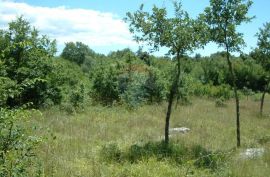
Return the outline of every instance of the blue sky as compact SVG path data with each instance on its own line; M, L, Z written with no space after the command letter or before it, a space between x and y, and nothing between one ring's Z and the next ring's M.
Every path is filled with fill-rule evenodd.
M7 23L22 14L35 26L39 29L41 33L57 39L59 52L62 50L65 42L74 41L81 41L87 44L93 49L98 52L106 54L113 50L122 49L128 47L136 51L138 47L134 41L132 41L132 37L128 30L128 25L122 21L128 11L132 12L138 9L140 5L144 2L146 10L150 10L153 4L160 6L167 6L169 12L173 14L173 9L171 5L171 0L100 0L15 0L0 0L0 28L5 28ZM253 0L255 1L249 12L250 16L256 15L256 17L251 23L242 25L239 29L239 31L244 33L244 38L248 46L244 49L244 52L249 52L251 48L256 46L256 37L254 37L259 27L262 27L263 23L270 22L270 14L268 9L270 6L270 1L266 0ZM209 0L183 0L183 7L192 17L196 17L209 4ZM203 49L194 52L204 55L208 55L222 49L217 49L216 45L210 44ZM158 55L162 55L163 51L156 54Z

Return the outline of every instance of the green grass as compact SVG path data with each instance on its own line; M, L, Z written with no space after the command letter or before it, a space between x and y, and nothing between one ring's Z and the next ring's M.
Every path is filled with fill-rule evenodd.
M225 103L229 106L223 107L215 107L215 100L201 99L192 99L192 105L186 106L179 106L173 110L171 121L171 127L176 127L183 126L188 127L192 130L187 134L174 136L171 138L172 144L177 145L181 144L188 149L198 145L210 151L215 152L220 151L225 153L232 152L220 167L214 171L208 168L200 168L196 167L194 158L186 159L181 163L174 162L169 158L160 158L154 155L140 158L135 164L127 159L119 161L115 160L105 160L102 156L102 149L110 144L115 144L119 149L120 155L130 152L129 149L135 145L142 147L149 142L160 142L163 138L164 125L166 109L166 103L159 105L147 105L130 112L123 107L116 107L108 108L100 106L88 106L83 114L69 115L52 109L43 111L43 118L36 117L35 122L42 128L40 133L45 135L49 139L39 147L39 152L44 169L44 175L51 177L88 177L112 176L119 177L140 176L144 177L151 176L157 177L170 176L210 176L265 177L270 176L270 156L269 152L270 146L268 139L270 135L270 102L269 95L267 95L264 116L260 117L258 113L259 109L259 102L255 101L251 98L241 100L241 131L242 145L241 149L236 150L235 109L233 99ZM239 156L240 151L252 147L264 147L268 152L261 158L249 160L243 159Z

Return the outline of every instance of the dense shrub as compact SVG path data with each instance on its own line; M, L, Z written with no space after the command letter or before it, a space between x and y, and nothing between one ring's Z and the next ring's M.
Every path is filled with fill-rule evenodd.
M96 100L101 102L105 104L111 104L115 101L119 101L120 97L119 84L118 79L119 74L117 70L112 66L104 67L106 66L101 66L96 72L93 79L93 95Z
M132 74L132 78L128 83L125 92L121 94L121 98L124 103L130 108L135 108L139 106L144 102L146 101L146 97L147 95L145 87L146 77L144 74L137 73L133 73L135 74Z
M19 110L14 110L0 109L0 177L15 176L30 176L34 175L38 176L38 168L35 175L33 171L38 163L37 158L35 153L35 149L42 139L39 137L31 135L30 129L21 123L28 121L30 117L30 111L26 111L18 109Z
M50 85L54 85L59 90L50 92L55 94L55 95L54 99L58 99L59 100L58 104L60 104L62 108L68 112L75 112L79 110L83 109L84 105L87 101L89 96L90 88L90 82L78 65L75 65L71 62L64 60L60 58L56 58L53 62L54 69L53 70L48 77L49 77ZM55 102L55 100L52 101Z
M51 41L45 36L40 36L36 29L32 28L29 23L21 17L20 17L10 23L8 30L1 30L0 35L1 42L0 69L4 69L0 71L1 83L4 79L6 82L0 90L7 89L0 94L4 95L1 99L2 104L12 107L19 106L29 102L33 103L33 106L38 107L43 104L48 97L54 97L47 92L47 88L52 88L56 86L52 85L49 85L47 78L52 69L51 58L56 51L56 45L55 41Z
M159 70L153 67L152 66L149 70L147 79L146 80L144 85L146 97L147 100L152 103L155 102L160 102L166 98L167 92L167 85L166 79L163 73Z
M62 57L65 59L66 59L79 65L83 64L85 62L87 54L88 55L90 55L95 52L93 51L86 45L81 42L75 42L77 43L72 42L68 42L67 44L66 42L65 48L64 48L62 53L61 56Z
M253 60L252 59L249 59L244 61L240 60L239 59L236 63L235 61L235 73L237 77L237 86L239 89L243 89L245 88L250 89L254 91L261 91L265 88L262 86L266 85L267 80L266 79L266 74L263 68L263 67L258 64Z
M17 85L16 82L7 77L0 77L0 106L2 107L6 106L8 98L13 98L18 95L19 95L20 92L18 88L17 89Z
M228 74L226 65L225 60L222 56L218 55L213 55L209 58L203 59L201 62L201 66L203 70L203 74L200 78L202 82L202 83L207 84L217 85L224 84L225 82L226 75Z
M208 168L214 170L216 170L221 164L225 162L226 158L226 156L224 153L220 152L215 152L215 153L208 150L199 145L196 145L192 147L191 154L194 156L195 160L194 165L200 168Z

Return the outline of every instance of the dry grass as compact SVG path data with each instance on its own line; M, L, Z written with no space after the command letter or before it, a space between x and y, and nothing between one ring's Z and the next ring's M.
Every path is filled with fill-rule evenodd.
M46 134L48 138L47 142L42 145L40 152L44 168L44 172L45 176L67 177L110 176L161 176L184 176L189 168L193 173L189 176L235 176L244 177L248 176L257 177L265 177L270 176L270 156L267 152L263 158L259 158L254 160L247 160L239 159L238 152L227 162L225 171L212 173L205 169L197 169L186 164L179 166L166 161L159 161L154 158L147 159L135 164L126 162L122 163L107 163L102 161L99 156L100 148L104 145L112 142L117 144L124 149L135 143L160 140L163 135L164 123L164 119L166 111L166 104L160 105L150 105L144 106L134 111L129 111L122 107L107 108L100 106L89 106L84 113L75 115L70 115L54 110L48 110L43 112L43 119L36 118L37 123L43 128L41 133ZM183 126L191 128L190 133L173 137L176 143L178 141L184 142L187 146L197 144L202 146L210 150L219 150L226 151L235 148L236 144L235 129L235 112L233 99L227 103L228 107L220 108L216 108L214 100L198 99L193 99L191 106L178 106L173 112L171 120L171 127L176 127ZM261 145L258 140L270 135L270 100L268 95L265 106L265 117L258 117L259 102L255 102L252 98L241 100L241 125L242 149L250 147L264 147L269 150L270 146L270 142Z

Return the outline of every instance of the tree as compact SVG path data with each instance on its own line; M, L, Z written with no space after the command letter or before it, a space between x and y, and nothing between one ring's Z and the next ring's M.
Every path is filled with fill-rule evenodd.
M50 85L47 81L47 77L52 69L51 59L56 51L56 44L55 40L51 41L45 36L40 36L38 31L30 25L31 24L21 16L16 19L16 20L9 23L8 29L0 31L0 47L1 51L0 60L0 67L4 68L3 72L0 73L0 82L4 80L4 86L0 86L5 92L1 92L4 96L0 101L3 105L16 106L31 102L36 106L41 105L47 97L56 97L50 93L46 91L49 88L55 89L56 86Z
M270 74L270 24L269 22L264 24L263 28L260 28L258 33L256 35L258 38L257 44L258 46L251 54L251 55L264 69L266 74L265 77L265 83L262 87L262 94L260 108L260 112L261 116L263 114L263 110L265 95L269 90Z
M237 27L244 22L249 22L252 18L248 17L247 14L249 9L253 2L249 0L247 2L244 0L210 0L210 6L205 9L205 20L209 27L211 35L211 40L217 43L218 45L226 50L226 57L229 70L231 76L235 99L236 105L236 115L237 137L237 147L240 147L240 121L239 98L236 83L236 77L234 72L233 65L230 58L232 52L240 52L240 47L245 44L242 33L237 32Z
M94 53L89 47L81 42L75 42L77 43L71 42L69 42L65 44L65 48L64 48L62 53L61 56L65 59L69 60L69 61L77 63L79 65L83 64L85 60L87 55L92 55L90 54Z
M201 39L199 34L206 34L201 31L205 25L198 20L194 20L189 17L188 13L182 10L181 2L174 1L175 17L168 17L166 8L159 8L155 6L152 9L152 13L145 12L143 9L143 5L141 5L140 9L133 13L128 12L127 15L126 21L129 22L130 31L134 34L134 37L137 42L145 42L149 45L153 47L153 51L159 50L160 47L166 47L169 49L168 53L172 55L175 62L176 62L175 69L172 75L172 82L170 88L170 92L168 98L168 105L165 124L165 144L169 144L169 126L172 107L174 98L177 94L180 82L181 66L181 60L186 53L186 52L190 52L201 45Z

